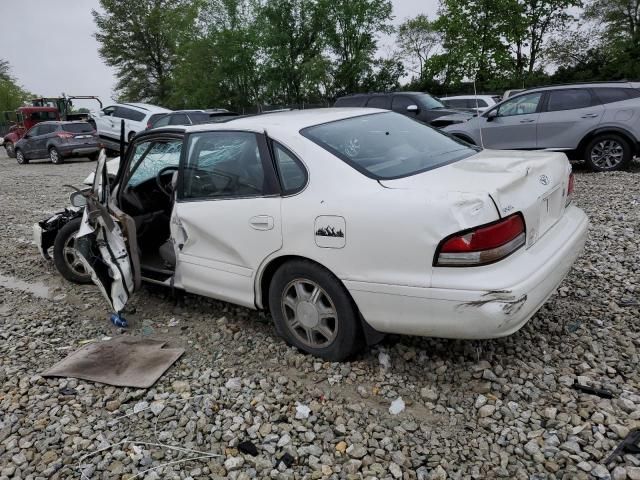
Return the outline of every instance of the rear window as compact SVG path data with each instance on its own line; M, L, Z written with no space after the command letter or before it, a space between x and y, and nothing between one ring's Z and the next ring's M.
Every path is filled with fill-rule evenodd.
M86 123L71 123L69 124L63 124L62 129L65 131L73 133L92 133L94 129L90 124Z
M603 87L594 88L594 91L601 102L604 104L612 103L627 100L631 98L636 98L640 95L640 91L630 88L619 88Z
M565 90L554 90L549 93L548 106L547 111L559 111L584 108L588 107L592 105L592 97L588 90L584 89L569 89Z
M363 106L367 97L363 96L355 96L353 97L342 97L337 99L333 107L359 107Z
M477 150L464 143L421 123L400 114L386 112L344 119L303 129L300 133L367 176L376 179L391 179L409 176L449 164L475 154Z

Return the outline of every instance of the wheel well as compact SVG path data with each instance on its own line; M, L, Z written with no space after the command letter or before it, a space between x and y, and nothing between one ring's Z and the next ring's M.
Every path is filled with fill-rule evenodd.
M311 262L321 267L335 275L330 269L318 262L306 257L291 255L286 255L274 259L269 262L263 271L260 281L260 290L262 309L269 310L269 286L274 275L278 268L287 262L297 260ZM369 325L362 315L355 301L346 287L339 278L338 279L351 299L360 319L360 324L364 338L368 345L374 345L378 343L384 338L384 334L377 331Z
M637 153L637 142L633 138L633 136L626 131L614 128L609 129L605 128L603 129L594 131L586 135L581 141L576 150L578 156L584 157L586 145L595 138L600 135L607 134L614 134L619 136L623 138L628 142L632 149L634 153Z

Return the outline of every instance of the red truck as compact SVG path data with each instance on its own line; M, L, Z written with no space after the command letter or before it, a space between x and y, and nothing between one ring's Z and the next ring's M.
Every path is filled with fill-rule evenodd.
M23 137L25 133L35 125L43 121L47 121L60 120L60 115L58 109L53 107L43 107L25 106L17 109L11 126L8 133L3 137L3 145L9 158L15 158L15 143Z

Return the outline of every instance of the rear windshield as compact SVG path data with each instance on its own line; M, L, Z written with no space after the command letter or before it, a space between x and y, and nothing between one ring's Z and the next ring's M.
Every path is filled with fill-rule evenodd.
M73 133L92 133L94 129L90 124L86 123L71 123L69 124L63 124L61 128L65 131Z
M302 129L301 134L344 161L365 175L377 179L391 179L409 176L445 165L468 157L479 151L467 144L419 122L397 113L385 112L349 118Z

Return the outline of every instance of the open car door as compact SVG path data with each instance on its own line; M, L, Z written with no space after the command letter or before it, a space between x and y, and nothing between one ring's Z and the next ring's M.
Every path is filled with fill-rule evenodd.
M76 249L83 264L91 276L93 281L100 289L113 312L120 314L135 289L139 288L140 280L135 230L135 226L132 219L120 211L112 202L110 187L106 167L106 153L102 150L98 160L92 188L90 192L82 194L84 198L85 208L80 229L76 238ZM128 241L132 237L133 243Z

